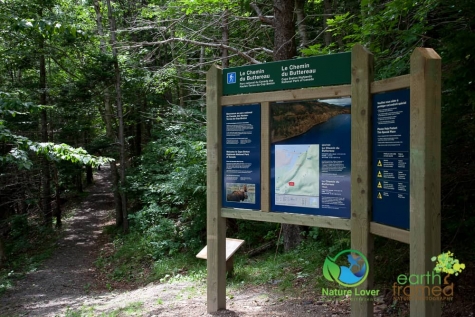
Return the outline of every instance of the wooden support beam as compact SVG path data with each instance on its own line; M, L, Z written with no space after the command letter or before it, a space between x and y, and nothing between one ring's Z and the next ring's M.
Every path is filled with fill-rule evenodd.
M221 106L230 105L249 104L261 102L290 101L312 99L335 98L350 96L351 86L349 85L341 85L339 86L329 86L323 87L292 90L278 91L248 94L225 96L221 98Z
M361 252L366 256L369 264L369 273L366 281L359 285L358 289L368 290L373 288L373 260L374 256L373 247L373 237L370 231L372 195L371 162L372 141L371 128L371 111L372 107L371 86L373 79L373 55L362 46L358 44L353 47L352 54L352 68L351 91L352 102L351 109L351 198L351 248ZM373 316L373 301L351 300L351 317L368 317Z
M425 274L432 271L434 265L430 257L439 255L441 251L441 183L440 179L441 159L441 58L435 51L429 48L416 48L411 57L410 92L411 106L410 119L410 224L410 274ZM436 317L441 315L441 302L411 299L410 306L410 316L415 317Z
M401 229L385 225L374 222L370 222L370 231L373 235L377 235L408 244L410 243L410 232L406 230Z
M401 76L393 77L373 82L372 81L371 88L371 92L372 94L389 91L396 90L410 87L410 75L403 75Z
M261 166L261 210L268 212L270 211L270 197L271 193L270 188L270 147L271 149L270 140L270 107L269 102L262 102L261 105L261 160L260 158Z
M222 109L220 103L222 88L222 70L213 65L207 73L206 98L207 106L207 218L207 244L208 248L207 275L207 309L210 313L226 308L226 257L225 259L226 250L225 246L226 240L226 227L225 218L222 217L220 211L222 204Z
M222 208L222 216L226 218L230 218L247 220L260 221L308 226L346 230L350 230L350 220L341 218L325 216L321 216L298 214L278 212L266 212L242 209Z

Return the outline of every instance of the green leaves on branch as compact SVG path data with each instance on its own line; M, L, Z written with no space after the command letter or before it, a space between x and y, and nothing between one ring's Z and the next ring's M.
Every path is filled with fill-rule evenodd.
M19 100L18 94L9 93L0 91L0 118L6 115L10 115L14 117L18 114L23 114L32 113L45 108L47 106L43 106L35 105L30 102L23 102Z
M194 14L210 13L219 12L226 8L229 8L233 3L229 0L180 0L179 3L182 9L187 15Z
M30 159L28 153L31 152L44 156L51 160L58 161L63 160L75 163L96 166L104 164L113 161L113 158L103 157L99 157L88 154L84 149L72 147L66 144L55 144L50 142L46 143L34 142L25 137L12 134L9 130L4 127L4 122L0 120L0 141L9 144L12 148L6 155L0 156L0 164L10 163L17 165L18 168L29 169L32 167L33 163Z
M71 37L75 39L81 37L85 37L86 33L82 30L73 26L69 25L65 25L59 22L55 22L43 19L23 19L15 18L12 25L12 29L15 31L32 31L39 34L45 38L50 38L57 35L62 36Z
M115 159L104 157L99 157L91 155L85 150L81 148L75 148L70 146L66 144L42 143L37 143L33 142L28 149L38 154L42 154L53 160L63 160L81 164L96 166L113 161Z
M74 163L96 166L113 161L113 158L102 157L98 157L91 155L85 150L81 148L75 148L66 144L42 143L33 141L28 138L12 133L7 127L7 122L4 118L9 115L13 116L29 114L45 108L45 106L40 106L25 102L20 101L16 95L0 91L0 143L4 143L8 149L10 148L9 152L3 155L0 154L0 164L15 164L19 168L26 169L30 169L33 164L28 155L31 152L47 157L48 159L57 161L64 160Z

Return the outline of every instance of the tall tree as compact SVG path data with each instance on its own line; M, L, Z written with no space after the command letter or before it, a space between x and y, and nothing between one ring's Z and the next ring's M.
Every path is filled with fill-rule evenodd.
M307 1L305 0L296 0L295 3L295 11L297 27L300 39L300 43L299 47L301 48L305 48L307 47L309 43L307 31L306 22L305 5Z
M323 1L324 5L323 26L324 37L325 41L325 46L330 46L332 42L332 34L329 29L328 31L329 26L328 25L328 21L332 12L332 1L330 0L325 0Z
M126 145L124 131L124 115L122 99L121 84L121 77L119 64L117 51L116 24L114 14L110 0L106 0L108 9L108 14L110 29L110 40L112 49L112 53L115 77L116 102L117 114L119 125L118 138L120 149L120 191L122 210L122 227L124 232L128 232L129 228L127 208L127 203L125 190L126 180Z
M50 168L50 164L47 158L43 156L42 160L41 179L41 207L44 217L44 221L47 226L52 224L51 194L50 179L51 181ZM47 105L46 64L45 51L45 42L43 34L39 33L38 35L39 61L39 99L40 105L45 106ZM41 122L41 141L47 143L48 141L48 123L47 108L42 109L40 114ZM43 16L43 7L40 5L38 15L41 20Z
M294 10L294 0L274 0L274 44L273 57L274 61L290 59L296 56L295 33Z
M102 117L105 124L106 132L109 142L114 143L117 138L113 124L113 120L114 116L111 101L109 86L105 85L103 92L103 96L104 110L100 113L104 113ZM116 161L110 163L110 171L112 178L115 208L115 212L116 226L121 226L123 222L123 214L122 201L119 186L119 175ZM101 8L99 0L94 0L94 7L96 15L96 22L100 43L100 52L105 58L107 55L107 49L105 40L105 36L103 28L103 22Z

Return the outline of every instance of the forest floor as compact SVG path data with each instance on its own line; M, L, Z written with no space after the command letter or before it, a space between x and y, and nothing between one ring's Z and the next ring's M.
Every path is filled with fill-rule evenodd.
M42 264L39 269L28 274L0 297L0 317L35 316L50 317L57 316L76 317L95 316L229 316L276 316L303 317L307 316L336 317L349 316L350 309L349 300L335 301L326 301L314 296L300 296L291 291L284 294L271 284L263 286L247 285L238 289L227 289L227 309L213 314L207 314L206 297L206 283L200 282L153 283L139 288L132 285L110 286L94 263L109 242L104 232L105 226L113 224L113 196L110 191L111 185L108 166L104 166L95 176L95 184L87 189L88 195L74 210L72 214L64 220L63 233L52 256ZM380 302L375 308L375 316L388 316L383 313L385 305Z
M88 195L63 222L63 233L52 256L43 263L38 270L28 273L24 278L17 281L13 288L5 292L0 298L0 317L36 316L212 316L348 316L349 306L347 302L324 302L313 299L294 298L289 294L283 294L269 286L253 286L227 293L227 309L213 314L207 314L206 297L206 286L204 282L153 283L146 286L133 289L126 285L119 289L109 290L103 286L98 288L98 280L103 277L94 263L98 258L101 251L109 241L103 233L104 227L113 223L113 195L110 190L111 186L108 166L104 166L95 175L95 184L87 189Z

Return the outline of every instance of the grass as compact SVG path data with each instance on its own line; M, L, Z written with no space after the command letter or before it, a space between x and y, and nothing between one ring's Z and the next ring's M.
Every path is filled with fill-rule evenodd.
M238 256L235 262L235 269L234 276L230 283L230 288L241 288L247 285L270 285L284 292L289 291L296 293L310 290L314 291L318 287L326 286L328 282L321 278L322 274L322 265L324 261L324 254L318 251L321 247L317 242L311 241L307 241L298 248L291 252L275 254L274 250L254 258L248 258L244 256Z
M183 253L177 253L173 257L165 255L158 260L154 260L152 256L148 253L149 246L143 246L148 242L136 237L125 237L119 234L109 227L105 230L115 236L113 246L103 252L99 258L95 262L96 266L105 273L111 284L119 282L126 283L145 284L156 281L163 282L169 282L189 280L198 280L206 277L206 262L200 259L196 259L195 254Z
M326 255L337 250L343 250L349 247L349 233L342 231L326 231L317 228L310 230L308 238L304 244L295 250L287 253L271 251L260 256L252 258L237 253L234 265L235 269L233 278L229 280L230 287L240 287L246 284L260 285L265 284L276 285L282 290L294 289L295 284L307 286L311 284L321 286L327 282L322 278L321 269ZM119 280L124 282L131 281L143 284L156 281L163 283L170 283L183 281L206 282L206 260L196 259L194 252L178 253L172 256L164 256L157 260L142 252L148 249L142 246L146 241L137 237L133 239L117 236L114 245L114 250L109 250L109 255L104 254L96 261L96 265L107 272L108 278L115 281ZM327 239L336 239L336 243L330 247L325 247ZM111 229L106 229L111 233Z
M236 254L234 269L234 277L228 280L230 289L238 289L248 285L272 285L283 291L294 290L296 285L300 289L322 287L326 286L328 282L322 278L321 270L326 254L325 252L321 252L321 243L311 239L293 252L275 254L275 249L252 259L242 254ZM140 278L142 283L157 282L164 283L187 282L197 282L199 286L205 286L207 273L205 260L196 259L195 254L187 253L179 253L172 257L164 257L156 261L150 260L149 264L142 262L145 258L137 254L137 248L128 251L135 254L133 258L131 254L126 255L128 260L118 260L121 258L103 258L98 262L103 267L114 267L109 273L109 278L121 278L125 279L132 274L136 277L140 275L135 269L143 269L143 274ZM185 297L193 296L193 292L198 292L191 289L186 292ZM113 260L112 264L107 261Z
M323 300L335 300L335 297L321 298L322 288L340 288L340 286L325 279L322 272L324 262L326 257L350 248L350 233L346 231L312 228L307 231L304 241L298 248L289 252L283 252L281 245L277 251L274 249L255 257L249 257L241 252L236 253L234 261L234 277L227 279L227 298L231 299L236 292L254 286L266 285L278 292L282 292L281 296L283 301L289 298L319 298ZM103 268L110 267L109 277L113 279L121 279L125 281L135 281L145 285L151 282L169 283L190 282L195 286L183 290L176 295L176 299L187 299L203 295L206 291L206 281L207 273L205 260L197 259L195 252L177 253L172 256L165 255L157 260L148 255L140 252L147 249L139 246L146 242L132 239L124 239L115 243L115 247L120 247L120 252L111 252L111 256L101 258L98 262ZM378 290L390 289L398 274L406 273L409 253L408 246L398 242L376 237L375 242L375 262L370 269L375 271L375 279L379 283L373 288ZM165 303L163 299L158 298L156 304L161 305ZM394 311L402 309L398 306L390 308Z

